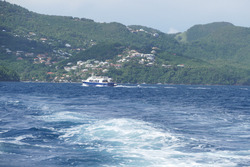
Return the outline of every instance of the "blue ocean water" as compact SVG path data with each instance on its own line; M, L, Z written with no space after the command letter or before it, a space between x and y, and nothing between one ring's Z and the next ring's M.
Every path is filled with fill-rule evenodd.
M78 167L124 167L128 166L143 167L236 167L250 166L250 87L242 86L218 86L164 85L120 85L116 87L83 87L79 84L71 83L64 84L48 83L15 83L1 82L0 87L0 167L42 167L46 166L53 167L65 167L69 166Z

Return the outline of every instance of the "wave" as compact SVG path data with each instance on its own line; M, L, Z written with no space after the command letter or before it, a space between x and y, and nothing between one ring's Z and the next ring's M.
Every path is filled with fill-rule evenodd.
M142 85L117 85L116 88L151 88L155 89L159 87L155 86L143 85Z
M189 87L189 89L198 90L210 90L212 88L204 87Z
M15 137L0 138L0 143L9 143L19 145L30 145L27 143L23 142L23 140L28 139L34 138L34 136L30 134L26 135L23 135Z
M173 87L168 86L163 88L167 89L177 89L177 87Z
M87 149L91 150L95 150L99 152L104 152L108 153L113 156L120 161L119 164L122 165L126 165L145 166L156 165L163 162L156 162L161 160L166 152L173 152L172 148L178 139L170 134L159 130L142 121L135 120L129 119L110 119L108 120L103 120L94 122L93 124L77 126L69 129L61 130L65 133L60 137L71 143L88 146Z
M199 166L209 167L214 166L233 166L238 165L231 159L243 158L239 155L235 155L233 152L212 150L193 152L192 153L185 151L186 146L190 145L189 141L184 140L181 135L178 135L162 129L150 123L139 120L124 118L115 118L104 120L99 120L79 113L63 112L50 116L46 116L46 121L73 121L82 122L83 124L73 126L69 128L63 128L58 131L63 134L59 138L70 145L77 145L85 151L87 150L102 153L120 162L113 165L117 166L170 166L184 166L188 167ZM202 149L203 145L197 145L197 150Z
M114 88L140 88L142 86L138 85L132 85L134 86L128 85L118 85Z

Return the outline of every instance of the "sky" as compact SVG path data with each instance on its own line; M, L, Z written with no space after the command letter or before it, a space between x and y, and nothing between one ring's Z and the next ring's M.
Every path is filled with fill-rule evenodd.
M250 27L250 0L5 0L7 1L21 6L31 11L42 14L79 17L91 19L97 22L118 22L127 25L140 25L150 27L168 33L184 32L191 27L198 24L204 24L223 21L225 22L229 22L237 26Z

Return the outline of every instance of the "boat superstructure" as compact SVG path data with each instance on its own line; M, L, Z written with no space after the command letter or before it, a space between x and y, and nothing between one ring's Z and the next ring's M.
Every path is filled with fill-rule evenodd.
M106 76L92 76L83 81L83 86L109 86L113 87L111 86L115 86L117 85L113 82L112 78L110 78Z

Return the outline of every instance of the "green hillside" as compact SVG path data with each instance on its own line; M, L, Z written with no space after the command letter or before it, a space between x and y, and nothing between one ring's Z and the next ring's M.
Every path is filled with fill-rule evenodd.
M181 34L179 34L175 37L180 41L186 43L186 49L184 54L192 57L201 59L212 63L216 65L231 65L238 68L243 68L250 69L249 62L250 64L250 51L249 53L250 45L250 28L238 27L230 23L222 22L217 23L213 23L204 25L197 25L192 27L188 30Z
M9 69L5 67L0 65L0 81L19 81L19 77L17 73L12 70Z
M114 78L117 82L124 83L162 83L185 84L245 84L250 85L250 69L249 65L250 61L250 28L237 27L229 23L224 22L193 26L185 32L173 35L169 35L152 28L138 25L126 26L119 23L97 23L89 19L64 16L53 16L37 14L21 7L4 1L0 1L0 65L17 72L20 80L35 81L50 81L57 82L80 81L93 73L97 75L108 75Z
M70 44L74 48L87 48L91 46L96 43L103 42L116 42L131 45L143 46L150 43L154 45L162 43L151 34L143 32L131 33L129 28L119 23L97 23L92 20L81 18L72 17L52 16L36 14L18 6L10 4L6 2L1 2L0 9L1 16L0 18L1 20L0 27L7 29L13 33L24 36L30 36L30 38L34 40L38 40L42 38L47 38L46 42L56 47L65 47L65 44ZM163 34L160 39L165 42L171 43L171 45L176 42L173 39L164 34Z
M204 25L196 25L187 30L185 33L183 33L185 41L186 42L190 42L202 39L202 38L206 38L211 35L219 31L224 31L229 28L234 28L234 25L230 23L224 22L215 22L217 23L212 23Z

